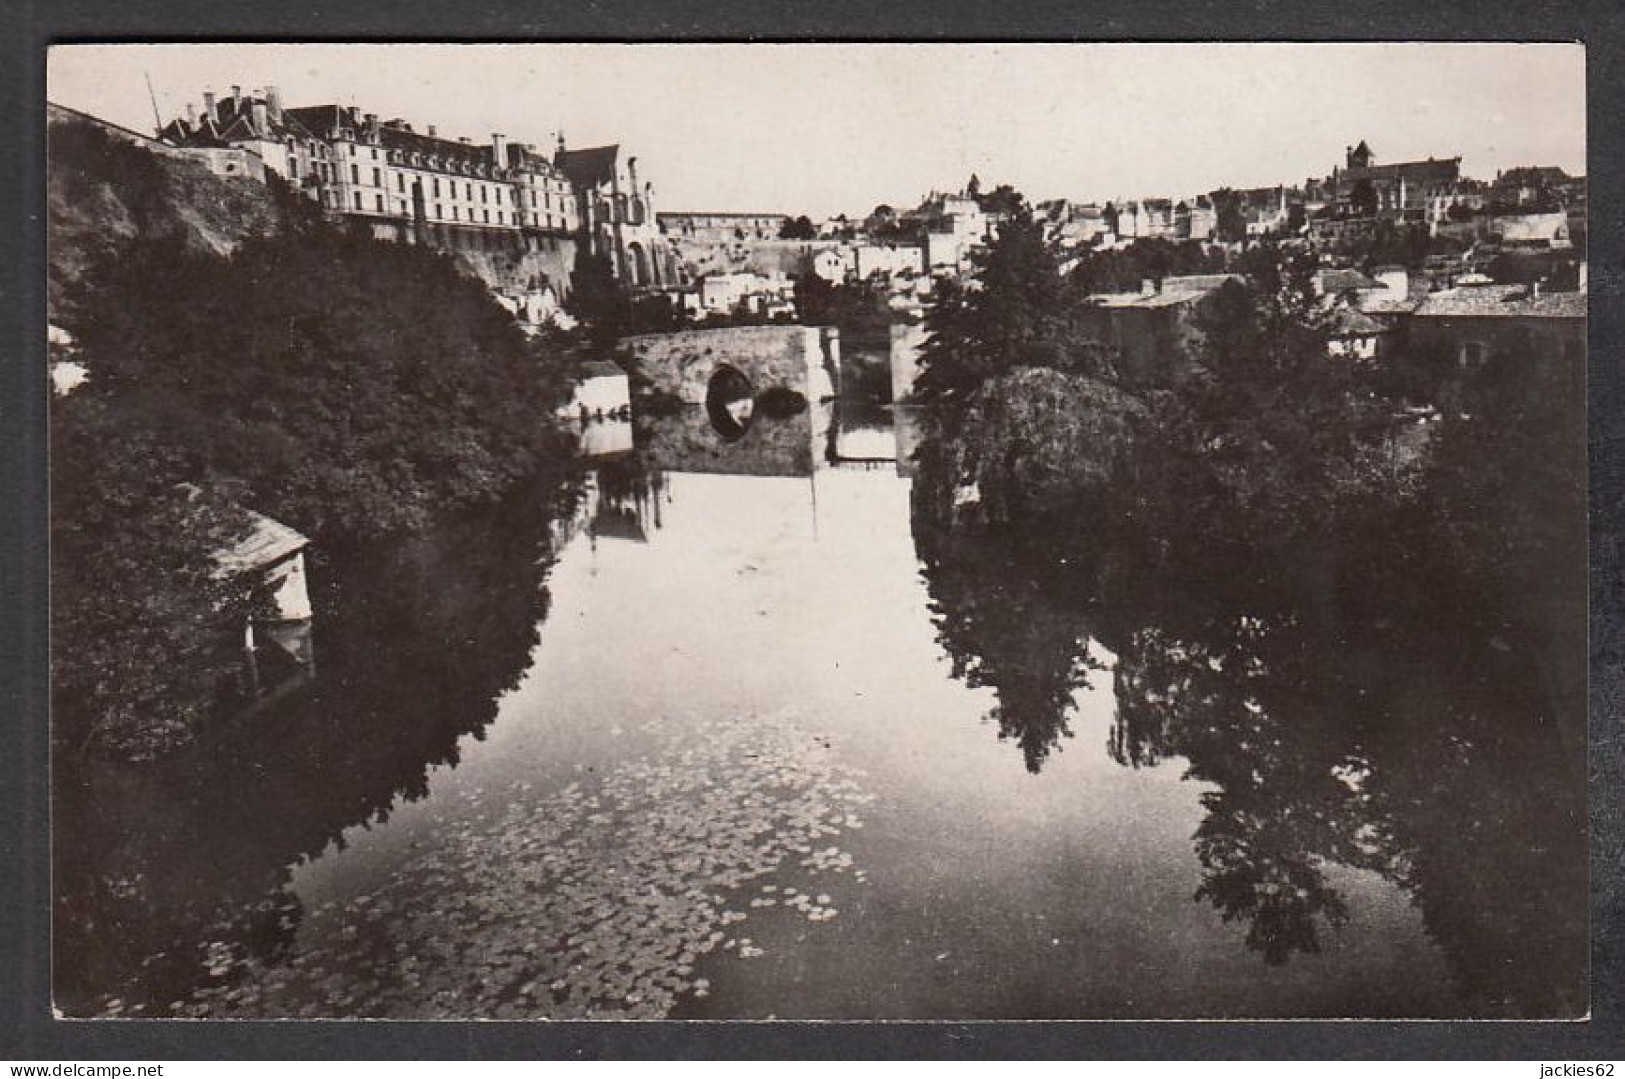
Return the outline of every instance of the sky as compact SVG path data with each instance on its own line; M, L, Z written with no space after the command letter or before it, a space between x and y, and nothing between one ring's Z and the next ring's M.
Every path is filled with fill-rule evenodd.
M1578 44L1168 44L1118 43L1071 45L73 45L51 49L47 91L50 100L147 133L155 126L147 79L165 122L210 90L279 88L286 106L338 102L483 143L492 133L550 148L559 130L575 148L614 142L638 159L639 179L654 182L657 210L864 214L880 202L910 207L931 190L958 190L974 171L986 187L1008 181L1032 200L1185 197L1223 186L1255 187L1326 175L1362 137L1380 162L1460 156L1465 174L1484 179L1515 165L1557 165L1579 175L1585 171L1584 50Z

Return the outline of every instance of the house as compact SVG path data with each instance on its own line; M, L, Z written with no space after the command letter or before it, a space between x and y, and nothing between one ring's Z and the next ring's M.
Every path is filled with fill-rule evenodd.
M1333 327L1326 346L1329 355L1367 362L1376 361L1384 352L1383 342L1389 333L1387 324L1355 307L1340 305L1333 314Z
M565 411L569 414L579 416L582 420L630 415L630 386L628 376L618 365L607 361L589 361L581 365L574 396Z
M1180 201L1175 207L1175 239L1206 241L1213 238L1217 231L1217 212L1211 201L1203 195L1190 202Z
M825 281L837 284L843 282L847 275L847 260L839 249L827 247L819 250L811 258L811 273Z
M1329 302L1337 302L1347 298L1357 298L1360 294L1382 290L1384 285L1357 270L1346 268L1321 269L1315 273L1312 284L1316 295L1325 298Z
M1357 308L1365 313L1381 317L1410 314L1421 301L1421 295L1412 292L1410 272L1403 266L1388 265L1377 267L1371 276L1379 288L1363 289L1350 293L1349 297Z
M309 673L313 666L311 634L312 608L307 584L305 554L310 541L295 529L262 514L247 510L249 531L238 541L213 553L213 578L238 584L254 597L250 615L242 629L247 671L252 690L257 693L286 676Z
M853 247L851 251L853 276L859 280L865 280L876 274L889 278L909 274L924 274L926 270L926 249L916 245L868 244Z
M793 317L795 313L794 283L786 274L778 273L766 275L746 272L707 275L697 282L698 309L702 315L727 314L742 311L770 316L785 315Z
M1494 364L1518 364L1529 368L1529 372L1547 392L1571 393L1583 401L1586 382L1586 293L1556 293L1537 284L1486 284L1464 284L1425 296L1406 322L1412 349L1417 356L1431 356L1465 372Z
M1489 218L1489 235L1504 247L1540 250L1565 250L1572 246L1567 212L1558 210L1549 212L1533 213L1499 214Z
M1212 297L1225 287L1238 287L1243 278L1233 274L1168 276L1159 282L1146 281L1138 292L1098 294L1090 296L1083 314L1085 330L1116 350L1123 374L1132 379L1170 377L1196 346L1200 335L1199 316Z

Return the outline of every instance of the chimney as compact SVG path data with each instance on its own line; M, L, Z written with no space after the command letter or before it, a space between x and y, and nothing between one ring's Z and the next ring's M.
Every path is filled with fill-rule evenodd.
M265 97L271 121L279 125L283 118L283 111L279 88L275 86L267 86L265 90Z
M631 191L635 194L638 190L637 172L636 170L637 158L631 155L628 159L628 171Z
M428 137L433 138L437 137L437 132L436 125L431 124L427 126L427 133Z
M242 96L242 90L240 85L232 85L232 96L234 100L234 107L240 108L240 103L235 99L240 99Z
M379 124L377 114L365 114L365 125L369 141L376 143L379 137Z
M264 101L255 99L251 103L253 127L256 133L262 135L269 135L268 108Z
M213 91L205 91L203 95L203 100L204 114L206 118L212 121L218 122L219 116L217 109L216 97Z
M492 146L495 163L497 168L507 168L507 145L505 136L500 133L492 133Z
M187 127L194 130L197 124L197 118L196 109L193 103L188 102L185 107Z

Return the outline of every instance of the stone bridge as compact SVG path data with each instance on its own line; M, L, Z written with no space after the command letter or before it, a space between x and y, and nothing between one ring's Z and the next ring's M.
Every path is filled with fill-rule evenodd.
M724 369L732 369L748 383L751 395L758 397L770 390L792 390L812 404L836 395L840 366L838 329L791 324L682 331L673 333L633 336L621 340L620 348L659 392L693 405L705 405L712 383Z

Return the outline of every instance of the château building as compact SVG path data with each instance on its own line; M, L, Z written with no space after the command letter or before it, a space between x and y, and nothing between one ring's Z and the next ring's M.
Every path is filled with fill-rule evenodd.
M276 87L267 87L262 96L246 95L236 85L228 98L205 92L201 112L192 107L159 131L160 141L185 148L236 148L253 154L328 213L370 229L377 238L476 248L506 239L524 250L566 250L571 266L578 246L606 259L615 275L636 287L658 285L664 261L658 257L651 184L637 185L634 158L622 170L617 146L568 151L561 140L552 156L496 132L485 142L443 137L432 124L421 132L402 119L387 119L339 104L286 108Z

